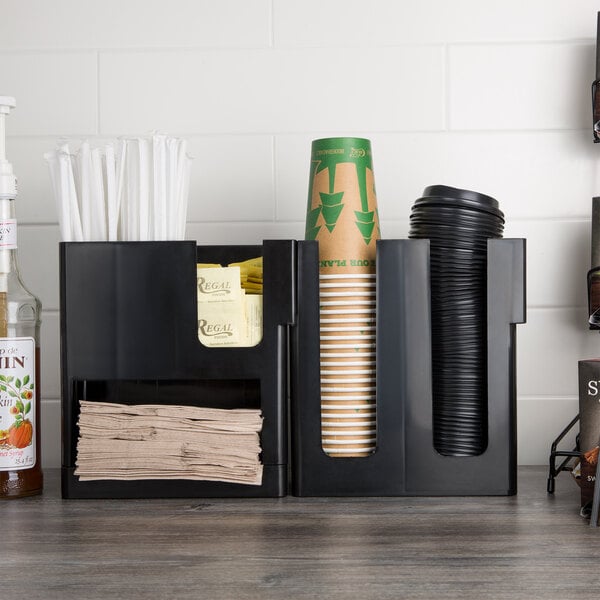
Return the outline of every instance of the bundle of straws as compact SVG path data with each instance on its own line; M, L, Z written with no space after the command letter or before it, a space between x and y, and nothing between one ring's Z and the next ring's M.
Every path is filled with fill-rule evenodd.
M117 241L184 240L189 187L191 159L187 152L187 141L163 134L156 134L143 138L125 138L106 143L99 147L93 147L85 140L73 154L67 141L61 141L54 151L45 154L57 203L62 241Z

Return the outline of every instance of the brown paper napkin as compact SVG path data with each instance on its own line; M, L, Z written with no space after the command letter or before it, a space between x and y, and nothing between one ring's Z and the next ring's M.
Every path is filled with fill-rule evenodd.
M83 481L110 479L183 479L221 481L254 485L261 485L263 468L259 459L261 450L259 433L262 427L262 417L259 409L222 409L169 405L128 405L100 402L80 401L79 433L75 474Z

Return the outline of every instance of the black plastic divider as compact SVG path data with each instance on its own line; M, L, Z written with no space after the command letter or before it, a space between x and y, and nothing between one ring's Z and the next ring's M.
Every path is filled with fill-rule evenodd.
M428 240L383 240L378 243L377 270L377 449L373 455L359 458L328 457L321 448L319 334L318 245L314 242L298 242L298 314L293 343L292 398L293 431L292 436L293 494L301 496L492 495L516 494L516 413L515 324L525 322L525 241L518 239L493 239L488 242L488 444L485 453L475 457L447 457L436 452L433 445L431 329Z
M300 496L343 496L400 495L404 490L403 471L404 452L402 402L377 402L377 450L371 455L359 458L339 457L330 457L322 450L321 439L319 318L319 288L318 241L298 242L298 314L294 335L292 367L292 433L293 494ZM402 288L402 282L396 274L389 282Z
M62 495L66 498L238 497L277 497L287 494L287 399L288 329L295 319L295 241L264 241L263 246L198 246L193 242L92 242L60 244L60 284L63 453L62 458ZM191 480L81 481L74 474L78 433L79 400L87 396L91 399L139 403L146 397L148 403L178 403L230 408L234 406L261 406L264 418L261 441L264 470L262 486ZM263 340L253 348L207 348L198 340L196 262L215 262L225 264L244 260L262 255L264 264L263 319Z

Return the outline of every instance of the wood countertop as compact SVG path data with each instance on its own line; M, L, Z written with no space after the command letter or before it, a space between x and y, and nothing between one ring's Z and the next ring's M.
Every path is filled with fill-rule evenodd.
M159 500L61 500L59 470L47 470L44 495L0 504L0 600L190 599L380 599L536 599L600 598L600 532L579 516L579 489L566 472L558 477L555 496L546 495L546 468L525 466L519 470L519 494L513 497L457 498L358 498L347 499L295 498L248 500L181 499Z

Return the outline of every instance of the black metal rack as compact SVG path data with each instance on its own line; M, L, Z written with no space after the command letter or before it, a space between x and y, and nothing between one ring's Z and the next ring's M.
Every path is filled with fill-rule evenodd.
M558 446L564 438L579 421L579 413L571 421L562 431L552 443L549 458L549 470L547 482L547 492L553 494L555 490L555 479L559 473L564 471L569 472L573 472L573 459L577 460L581 455L579 444L579 433L576 437L575 447L571 451L559 450ZM557 459L562 459L561 463L557 465Z
M61 366L62 370L62 495L66 498L238 497L282 496L287 493L288 466L287 419L288 330L295 313L295 241L264 241L263 246L198 246L193 242L110 242L60 243ZM80 481L74 472L78 434L79 399L114 401L129 403L175 403L226 408L261 407L264 419L261 442L264 469L262 486L253 486L220 482L183 480L101 481ZM222 264L244 260L263 255L264 269L264 313L262 342L251 348L206 348L198 340L196 262L218 262Z

